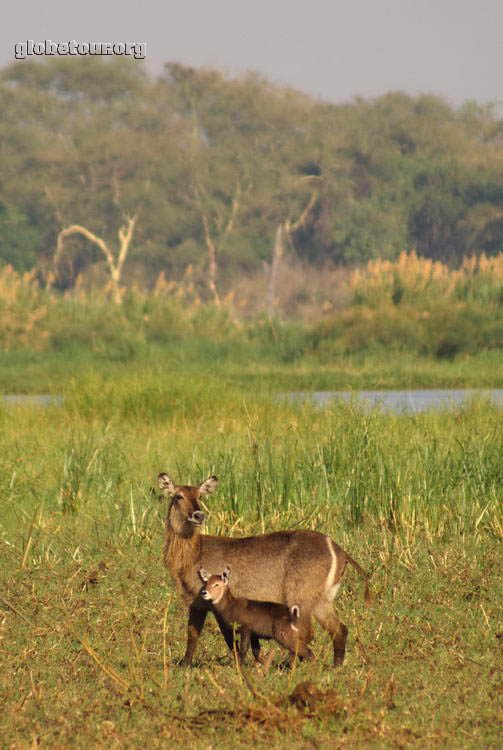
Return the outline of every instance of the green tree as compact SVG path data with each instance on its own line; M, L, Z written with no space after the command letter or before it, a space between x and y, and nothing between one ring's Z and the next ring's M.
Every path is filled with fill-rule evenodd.
M41 240L40 233L37 228L31 224L29 218L14 208L0 202L0 264L10 264L18 271L27 271L35 265L37 260L37 251Z

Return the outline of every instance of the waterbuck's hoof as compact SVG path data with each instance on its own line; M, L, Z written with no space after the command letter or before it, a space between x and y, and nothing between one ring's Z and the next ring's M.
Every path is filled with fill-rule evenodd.
M334 667L342 666L344 659L345 655L345 651L339 651L334 653Z

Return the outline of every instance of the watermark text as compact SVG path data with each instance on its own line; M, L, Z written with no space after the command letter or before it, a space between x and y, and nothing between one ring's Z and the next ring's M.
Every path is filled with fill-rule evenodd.
M69 55L79 56L94 55L132 55L136 59L144 59L146 55L146 42L80 42L73 40L66 42L54 42L50 40L35 42L31 40L15 43L14 48L15 59L22 60L33 55L37 56L54 55L64 56Z

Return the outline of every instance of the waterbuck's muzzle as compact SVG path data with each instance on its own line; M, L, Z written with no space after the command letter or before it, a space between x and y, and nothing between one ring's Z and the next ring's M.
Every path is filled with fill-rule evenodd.
M203 524L205 519L205 515L203 511L195 511L189 516L188 517L188 521L193 524L197 526L199 526Z

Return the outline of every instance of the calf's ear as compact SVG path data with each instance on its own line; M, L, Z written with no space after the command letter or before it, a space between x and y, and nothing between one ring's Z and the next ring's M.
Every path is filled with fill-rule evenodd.
M204 568L201 568L199 571L199 575L201 579L203 582L207 582L208 581L210 576Z
M227 565L224 569L224 570L221 577L223 582L226 584L227 584L230 576L230 569Z

